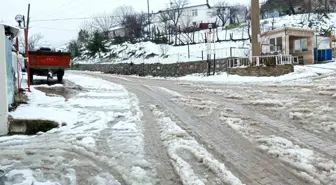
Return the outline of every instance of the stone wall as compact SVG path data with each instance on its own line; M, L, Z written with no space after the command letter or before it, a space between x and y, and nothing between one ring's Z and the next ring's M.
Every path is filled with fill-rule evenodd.
M132 65L128 63L116 64L77 64L71 68L77 70L94 71L98 71L106 73L127 75L152 76L171 77L175 77L182 76L195 73L207 73L207 61L198 61L196 62L175 63L171 64L162 64L158 63L152 64L134 64ZM227 72L230 74L236 74L242 76L278 76L282 75L287 74L294 71L293 65L284 65L264 67L257 67L235 68L227 68L227 61L224 59L216 60L216 65L215 72ZM212 60L210 70L211 68L211 75L213 72L214 63Z
M170 77L174 77L183 76L188 74L199 73L207 73L207 61L198 61L196 62L190 62L167 64L162 64L158 63L152 64L131 64L127 63L117 64L76 64L71 68L77 70L96 71L100 71L106 73L128 75L134 74L142 76L149 75L153 76ZM216 60L215 71L220 72L226 71L227 64L225 59ZM214 62L215 61L211 61L211 73L213 72Z
M233 74L241 76L279 76L293 72L294 72L294 68L293 65L279 65L275 66L269 66L265 67L261 66L255 67L237 68L229 68L227 71L228 74Z

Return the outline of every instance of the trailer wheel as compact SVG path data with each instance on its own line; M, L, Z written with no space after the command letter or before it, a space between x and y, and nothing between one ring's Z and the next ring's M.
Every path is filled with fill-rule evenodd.
M61 70L57 72L57 79L60 84L63 80L64 72L64 71Z

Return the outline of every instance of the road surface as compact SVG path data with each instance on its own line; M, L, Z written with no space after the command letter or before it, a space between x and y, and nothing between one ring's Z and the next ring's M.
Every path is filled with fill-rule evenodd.
M153 109L164 114L196 140L200 144L217 160L221 163L236 177L244 184L253 185L277 185L336 184L335 166L336 154L335 114L336 100L332 97L336 92L336 88L333 84L336 76L316 78L310 84L276 85L231 85L156 79L142 78L85 72L71 72L75 74L83 74L106 80L124 86L130 93L134 93L139 100L141 110L143 114L142 120L144 124L146 159L155 164L160 184L168 185L183 184L183 177L174 167L174 162L167 148L168 145L162 135L162 131L158 124L158 116ZM218 173L201 161L189 150L181 148L175 151L178 156L190 165L196 175L206 184L231 184L219 178Z

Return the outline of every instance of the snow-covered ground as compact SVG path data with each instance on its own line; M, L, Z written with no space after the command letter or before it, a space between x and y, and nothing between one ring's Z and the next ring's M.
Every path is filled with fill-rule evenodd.
M294 83L299 83L299 82L303 83L311 81L313 77L317 77L323 75L328 75L336 73L336 62L331 62L333 63L320 64L301 66L294 66L294 72L284 75L276 77L262 77L248 76L230 75L224 72L220 74L213 76L206 76L203 74L197 74L189 75L182 77L176 78L177 80L192 81L206 82L227 83L231 84L248 83L292 83L294 80Z
M7 173L6 185L59 184L116 184L155 184L155 173L145 158L141 119L142 115L139 110L137 98L121 86L102 80L90 77L75 75L69 75L65 77L83 88L77 95L69 99L59 96L48 96L35 88L40 87L49 87L45 85L32 86L31 93L28 93L29 103L18 107L15 111L9 114L17 119L37 119L52 120L58 122L61 126L47 132L32 136L8 136L0 137L0 168L4 169ZM63 85L56 85L48 88L61 87Z
M256 142L259 146L258 147L261 151L265 152L273 157L278 158L286 164L292 167L292 172L299 177L312 184L329 184L336 181L336 165L334 161L323 154L300 145L301 143L295 141L291 141L290 139L274 135L263 135L264 131L266 125L264 125L246 118L240 118L236 115L232 115L232 110L228 111L221 112L221 119L223 124L226 124L236 132L240 134L252 142ZM268 102L274 102L273 100Z
M174 46L162 44L156 44L149 42L142 42L134 44L126 43L119 45L114 45L110 42L106 45L110 51L106 53L100 53L93 57L86 57L85 55L88 51L84 50L83 57L75 59L75 63L128 63L133 62L134 64L147 63L172 63L181 62L198 61L202 59L202 50L204 59L206 55L206 45L204 42L204 34L209 31L207 30L196 31L194 36L196 44L188 46L187 45L181 46ZM331 27L336 27L336 13L332 13L328 15L330 19L324 18L319 20L318 16L313 14L302 14L290 16L286 16L262 20L260 21L261 25L261 32L265 32L274 29L285 27L293 27L308 28L309 23L312 23L310 29L316 30L327 29ZM248 41L238 41L236 42L232 41L218 42L214 44L211 44L211 49L216 48L216 58L223 58L230 57L230 47L234 47L231 53L233 57L245 57L250 55L250 42ZM218 34L216 31L216 37L220 40L229 40L232 33L233 39L248 39L248 36L247 23L242 23L235 28L226 30L225 28L218 28ZM186 43L192 37L191 35L187 36L181 33L178 37ZM318 41L319 47L325 46ZM190 57L188 57L188 49L190 52ZM329 42L326 42L328 47Z

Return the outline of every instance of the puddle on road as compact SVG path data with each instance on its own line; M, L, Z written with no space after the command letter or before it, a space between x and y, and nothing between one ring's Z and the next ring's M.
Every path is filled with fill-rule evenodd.
M57 122L48 120L32 120L20 119L16 119L10 118L9 121L9 135L34 135L40 132L46 132L54 128L60 127L59 126L59 124Z
M70 81L65 80L63 84L65 86L55 86L53 87L52 85L48 87L34 87L38 90L43 92L48 96L52 97L57 96L61 96L65 98L65 100L67 100L73 97L79 93L85 91L82 87Z

